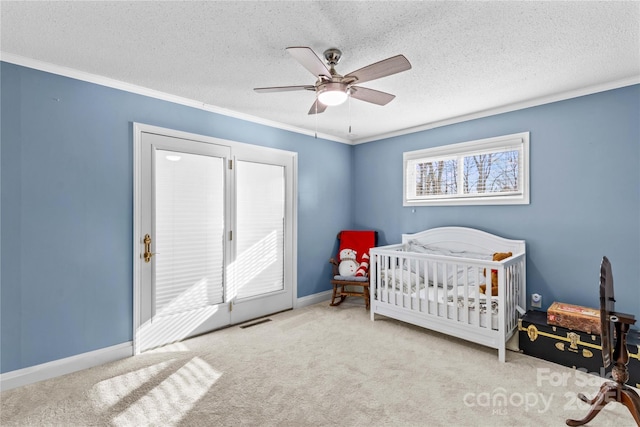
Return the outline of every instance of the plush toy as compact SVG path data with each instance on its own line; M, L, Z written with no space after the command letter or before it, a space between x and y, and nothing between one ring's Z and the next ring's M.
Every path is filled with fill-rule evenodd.
M355 276L357 269L358 271L359 264L356 259L357 252L353 250L347 248L342 250L341 250L339 254L340 262L338 269L341 276Z
M366 252L362 257L360 264L359 262L359 267L356 272L355 276L360 277L366 277L368 273L369 261L370 257Z
M497 270L491 269L491 296L498 296L498 274ZM494 261L500 261L512 256L511 251L506 253L494 253L492 259ZM480 289L481 293L485 294L486 290L486 285L480 285ZM486 278L486 269L484 269L483 273Z

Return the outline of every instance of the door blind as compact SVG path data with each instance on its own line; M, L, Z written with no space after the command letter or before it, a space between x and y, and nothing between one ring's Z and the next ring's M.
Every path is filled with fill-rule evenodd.
M238 161L236 173L237 185L237 218L236 259L231 269L233 273L230 277L233 282L232 291L237 298L247 298L284 289L284 229L285 207L285 171L283 166L243 161Z
M155 183L154 201L155 205L155 249L158 253L155 257L155 316L174 314L222 302L224 297L223 286L224 246L224 162L222 158L160 150L156 150L154 163Z

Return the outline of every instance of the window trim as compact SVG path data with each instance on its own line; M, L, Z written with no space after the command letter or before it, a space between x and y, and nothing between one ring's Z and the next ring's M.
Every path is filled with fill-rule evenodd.
M478 205L509 205L530 204L529 173L529 146L530 132L525 132L459 143L406 152L403 153L403 206L433 206ZM442 197L417 198L412 199L407 196L408 162L416 160L440 160L446 157L456 157L473 155L483 151L498 151L502 149L516 149L521 150L522 156L520 167L521 192L515 194L487 193L487 195L461 195Z

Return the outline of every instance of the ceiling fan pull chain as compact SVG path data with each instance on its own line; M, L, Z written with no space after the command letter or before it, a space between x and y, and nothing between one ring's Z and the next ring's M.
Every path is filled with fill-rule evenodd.
M352 120L351 111L351 96L349 96L348 100L349 118L349 134L350 136L352 132L351 127Z
M318 120L318 112L317 114L318 108L318 98L316 93L315 110L316 114L315 115L315 139L317 139Z

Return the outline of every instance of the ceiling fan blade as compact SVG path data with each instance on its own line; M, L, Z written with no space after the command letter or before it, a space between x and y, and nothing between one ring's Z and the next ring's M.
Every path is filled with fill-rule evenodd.
M311 85L300 85L296 86L290 86L272 87L254 88L254 91L261 93L282 92L287 91L306 90L315 91L315 86Z
M331 78L331 74L329 70L322 60L318 57L312 49L308 47L289 47L285 49L302 65L308 70L317 78L322 75Z
M411 69L411 65L404 55L398 55L372 64L371 64L348 74L343 77L348 78L352 77L358 79L353 83L361 83L384 77Z
M363 87L355 86L350 87L350 96L359 100L383 106L387 104L395 98L395 95Z
M314 114L319 114L325 111L327 107L327 106L321 103L316 99L316 100L310 109L308 113L309 115Z

